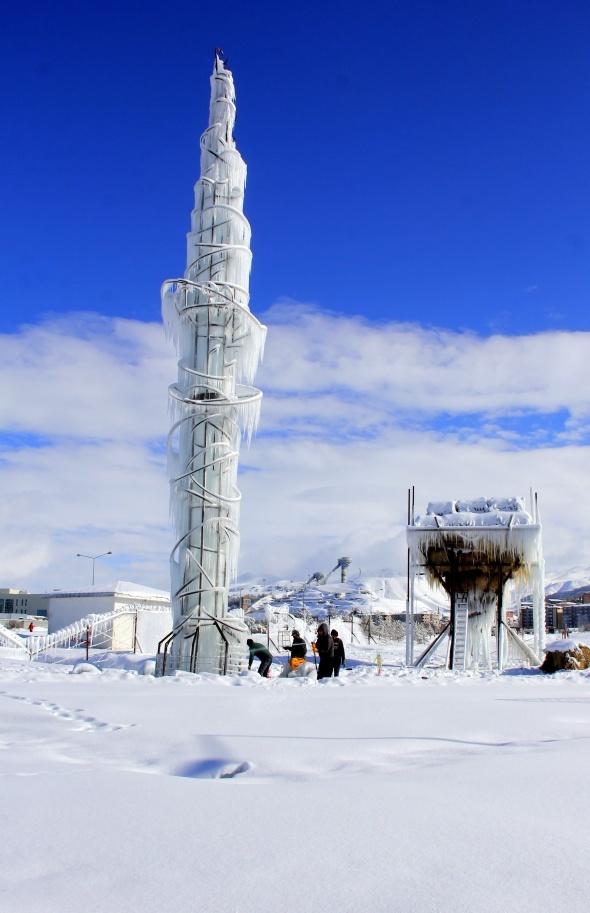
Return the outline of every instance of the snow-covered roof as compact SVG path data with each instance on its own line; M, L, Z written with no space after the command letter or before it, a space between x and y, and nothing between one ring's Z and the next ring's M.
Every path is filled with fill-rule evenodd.
M170 600L170 592L142 585L127 581L117 581L114 586L114 592L118 595L127 595L146 598L157 598Z
M425 515L417 517L414 523L407 528L407 537L413 562L419 566L424 564L436 566L439 571L433 570L435 578L440 574L440 564L449 564L448 549L457 548L464 556L467 551L480 562L508 562L526 578L530 565L541 562L542 554L540 524L525 508L524 498L514 497L480 498L469 500L453 500L441 502L429 502Z
M54 598L58 597L101 596L122 596L140 599L170 601L170 592L127 581L117 581L109 585L96 585L76 590L55 590L41 595Z
M524 499L519 497L487 498L482 498L470 500L455 500L443 502L430 502L427 507L426 515L416 518L415 526L434 529L444 527L494 527L509 528L515 526L522 526L533 525L533 520L530 514L526 511Z

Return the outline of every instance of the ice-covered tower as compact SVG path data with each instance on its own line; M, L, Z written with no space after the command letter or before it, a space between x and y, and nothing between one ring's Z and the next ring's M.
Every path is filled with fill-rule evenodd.
M257 423L261 393L251 385L263 351L266 329L249 311L250 226L243 213L246 166L234 143L233 132L236 111L233 79L220 51L216 51L212 76L209 125L201 137L201 175L195 186L195 201L187 243L187 265L184 278L168 280L162 286L163 320L178 350L178 381L169 388L173 414L168 449L171 491L171 511L178 538L171 554L171 570L174 629L161 651L160 671L186 670L224 672L240 668L245 658L245 624L227 615L228 587L235 572L239 541L238 527L240 495L236 484L241 436L249 438Z

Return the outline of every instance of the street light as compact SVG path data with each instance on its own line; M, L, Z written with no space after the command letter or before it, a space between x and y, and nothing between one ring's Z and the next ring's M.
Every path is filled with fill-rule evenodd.
M76 557L81 557L86 558L92 561L92 584L94 587L95 579L95 561L99 558L104 557L108 555L112 555L112 551L108 551L98 555L92 556L80 553L76 553Z

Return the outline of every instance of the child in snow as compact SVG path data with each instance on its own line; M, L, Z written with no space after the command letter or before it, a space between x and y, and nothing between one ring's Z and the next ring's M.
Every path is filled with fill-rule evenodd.
M271 666L273 657L269 650L262 644L255 642L250 638L246 642L249 649L249 660L248 669L251 669L253 661L255 658L260 660L260 664L257 672L264 677L269 677L268 673Z
M343 641L339 638L337 630L333 629L330 633L334 643L333 675L338 678L340 667L345 665L345 651Z

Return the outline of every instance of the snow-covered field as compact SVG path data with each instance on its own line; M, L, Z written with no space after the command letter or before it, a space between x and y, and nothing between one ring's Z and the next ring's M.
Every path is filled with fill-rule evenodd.
M74 675L70 665L0 661L1 749L3 840L0 909L5 913L128 913L263 913L397 913L468 913L578 908L585 902L590 799L586 786L588 774L590 679L585 673L477 675L407 672L387 662L380 677L361 650L352 667L339 681L263 680L254 673L221 679L184 675L159 680L117 667Z

